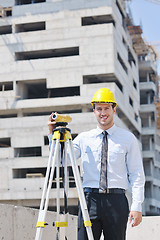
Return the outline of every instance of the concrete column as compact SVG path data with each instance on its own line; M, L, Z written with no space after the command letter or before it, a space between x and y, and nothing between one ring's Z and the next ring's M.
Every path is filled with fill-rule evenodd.
M17 117L23 117L23 115L22 111L19 110L17 114Z
M152 137L150 135L149 140L149 149L152 150Z
M147 104L151 104L151 95L149 91L147 94Z
M16 33L16 31L15 24L12 24L12 33Z
M151 176L154 176L154 169L153 162L151 160L150 163Z
M150 81L149 73L147 73L147 77L145 78L147 78L147 82L151 82Z
M152 127L151 115L149 115L148 120L148 127Z

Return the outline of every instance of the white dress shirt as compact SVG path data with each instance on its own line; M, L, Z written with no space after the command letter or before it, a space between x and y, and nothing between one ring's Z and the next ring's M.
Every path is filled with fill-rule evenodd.
M129 185L131 186L132 198L131 211L141 211L141 205L144 199L144 186L145 180L142 159L137 139L132 133L128 131L114 125L109 129L107 130L108 136L108 153L107 174L108 188L117 188L128 189ZM99 188L100 180L101 158L101 153L103 134L102 135L103 130L97 127L97 128L90 131L81 133L75 138L73 142L75 153L77 158L81 157L82 163L83 183L83 187Z
M113 125L110 129L107 130L108 136L108 143L107 176L108 188L121 188L127 190L130 184L132 194L132 198L131 211L141 211L142 210L141 206L144 199L144 186L145 180L142 160L138 142L135 136L130 132L126 130ZM82 162L83 187L99 188L100 180L101 158L101 153L103 134L103 130L97 127L97 129L89 130L91 131L81 133L74 139L73 144L75 152L76 158L81 158ZM51 134L48 139L51 141Z

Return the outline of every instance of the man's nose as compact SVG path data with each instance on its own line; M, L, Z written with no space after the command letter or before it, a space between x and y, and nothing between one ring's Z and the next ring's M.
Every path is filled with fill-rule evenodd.
M101 114L104 115L106 114L106 110L104 109L103 108Z

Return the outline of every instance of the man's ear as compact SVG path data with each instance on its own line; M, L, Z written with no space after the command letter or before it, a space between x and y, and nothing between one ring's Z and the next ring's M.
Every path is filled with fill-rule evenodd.
M114 113L116 112L116 105L113 109Z

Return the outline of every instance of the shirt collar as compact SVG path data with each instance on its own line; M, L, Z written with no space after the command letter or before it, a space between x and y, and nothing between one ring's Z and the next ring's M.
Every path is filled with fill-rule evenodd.
M115 124L110 128L105 131L110 135L111 135L115 132L116 128L116 125ZM97 126L97 135L99 135L105 130L103 130Z

